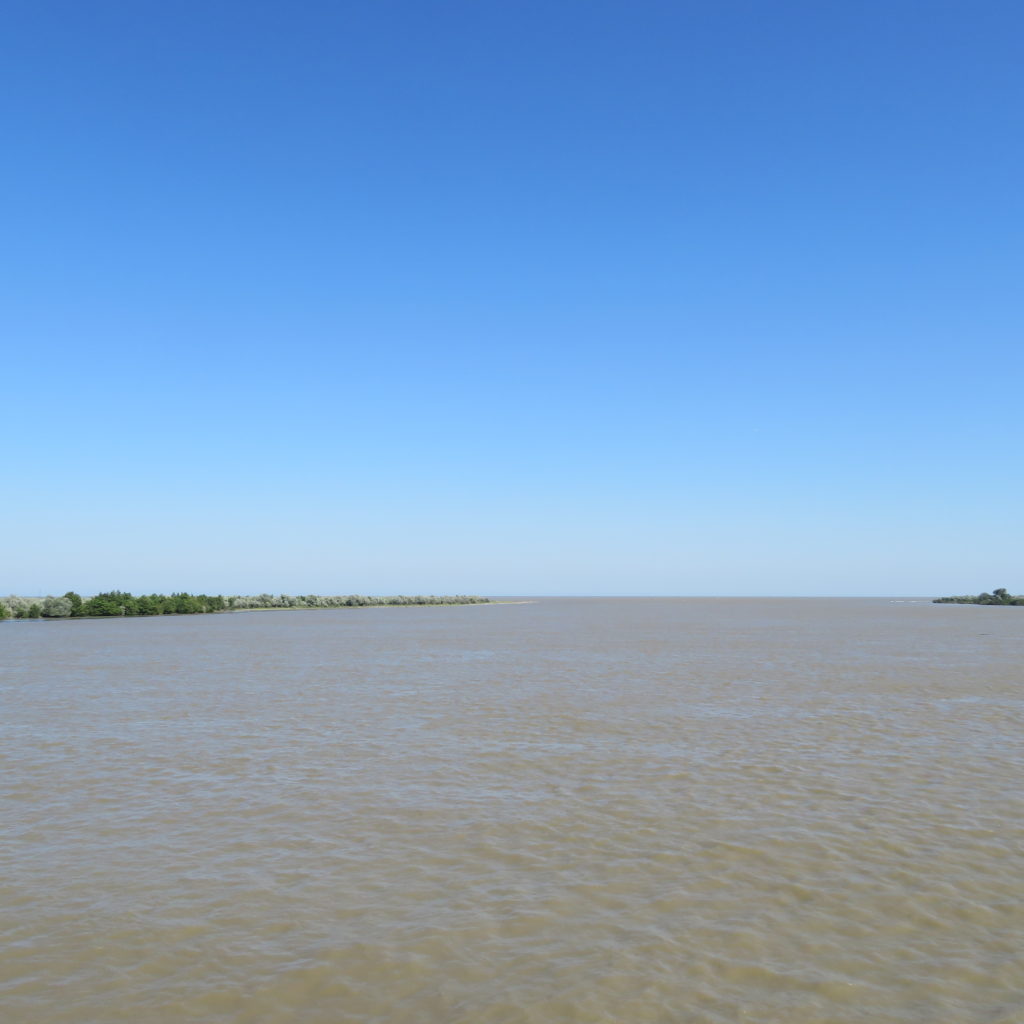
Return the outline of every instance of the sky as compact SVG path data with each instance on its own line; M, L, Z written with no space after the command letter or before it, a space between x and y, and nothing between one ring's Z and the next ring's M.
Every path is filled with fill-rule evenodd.
M1024 8L1018 2L626 0L359 0L9 1L0 17L0 413L0 592L394 593L736 595L929 595L1024 587L1022 448L1024 171Z

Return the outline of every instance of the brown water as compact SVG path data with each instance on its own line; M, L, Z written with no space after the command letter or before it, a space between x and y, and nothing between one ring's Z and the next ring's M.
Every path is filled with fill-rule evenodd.
M1024 1020L1024 609L945 606L877 600L649 600L557 600L475 607L331 610L132 620L3 623L0 627L0 781L4 822L0 859L0 1005L4 1022L252 1022L460 1024L578 1022L1019 1022Z

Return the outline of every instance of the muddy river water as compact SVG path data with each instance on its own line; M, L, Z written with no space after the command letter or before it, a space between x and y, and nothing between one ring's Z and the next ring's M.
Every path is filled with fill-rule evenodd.
M1024 610L871 599L547 599L485 606L284 611L130 620L0 623L0 1016L8 1024L236 1024L500 1024L698 1022L1020 1024L1024 1012Z

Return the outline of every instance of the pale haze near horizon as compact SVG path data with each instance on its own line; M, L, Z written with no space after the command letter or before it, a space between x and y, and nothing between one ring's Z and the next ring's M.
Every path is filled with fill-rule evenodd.
M177 6L41 3L9 13L2 251L0 396L5 414L0 592L417 593L691 595L935 595L1024 586L1019 517L1024 491L1017 420L1021 385L1022 74L1016 48L1024 13L1009 2L962 8L870 3L835 11L813 4L588 5L350 4Z

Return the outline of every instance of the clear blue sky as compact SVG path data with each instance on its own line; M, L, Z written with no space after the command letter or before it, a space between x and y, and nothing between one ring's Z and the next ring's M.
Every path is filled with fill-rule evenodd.
M926 594L1024 586L1022 425L1024 177L1024 7L1015 2L599 2L398 2L10 0L0 21L0 88L4 156L0 168L0 403L3 419L0 591L431 592L514 594Z

